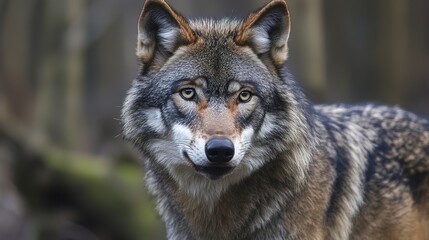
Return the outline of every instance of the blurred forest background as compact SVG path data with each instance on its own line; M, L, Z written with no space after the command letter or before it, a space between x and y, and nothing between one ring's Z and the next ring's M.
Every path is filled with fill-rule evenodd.
M137 61L134 54L138 16L144 1L138 0L0 0L0 239L104 239L164 239L164 229L153 209L155 204L145 191L137 155L120 137L120 110L126 91L137 72ZM429 0L289 0L292 22L289 67L314 103L371 101L400 106L424 116L429 116ZM199 17L243 16L267 2L260 0L169 0L171 5L186 16Z

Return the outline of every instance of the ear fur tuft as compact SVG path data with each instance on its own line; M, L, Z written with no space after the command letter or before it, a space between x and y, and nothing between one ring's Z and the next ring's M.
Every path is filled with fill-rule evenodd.
M287 44L290 31L290 18L288 8L286 2L283 0L274 0L269 3L259 10L252 13L242 22L234 39L238 45L247 45L251 47L257 55L269 54L274 64L279 67L283 65L287 58L288 49Z
M189 44L196 41L196 37L184 17L177 13L163 0L147 0L140 15L138 26L138 41L136 54L141 60L143 64L149 63L155 56L157 52L158 52L165 56L166 55L171 54L181 45Z

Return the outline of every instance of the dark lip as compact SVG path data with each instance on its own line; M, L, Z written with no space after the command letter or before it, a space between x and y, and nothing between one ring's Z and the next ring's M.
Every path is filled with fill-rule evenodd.
M225 166L195 166L196 170L201 173L208 176L209 178L214 180L219 178L229 173L233 170L233 167Z
M197 172L206 176L213 180L219 179L221 177L231 172L231 171L235 168L227 165L218 165L220 164L213 165L209 165L203 166L194 164L192 161L189 157L189 156L186 152L182 152L185 158L193 167Z

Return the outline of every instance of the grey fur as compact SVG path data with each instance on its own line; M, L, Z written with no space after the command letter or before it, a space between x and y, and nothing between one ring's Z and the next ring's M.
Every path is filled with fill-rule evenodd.
M254 46L240 46L234 39L244 22L224 19L219 21L209 20L197 20L179 24L188 24L199 41L178 46L174 51L158 49L151 62L145 58L141 73L136 77L125 101L122 114L125 138L140 150L146 172L146 184L157 200L157 209L166 225L168 239L428 239L429 135L429 121L400 109L370 104L355 106L338 105L314 106L309 102L285 68L269 52L263 53ZM214 123L232 131L231 136L248 134L251 139L236 137L244 156L238 156L232 172L216 180L211 179L195 171L178 149L198 149L198 144L187 139L188 134L193 137L201 135L200 140L205 141L207 123L202 116L206 113ZM250 84L255 92L251 108L238 104L235 118L228 115L228 87L231 83ZM204 91L198 93L208 102L202 110L193 107L195 103L175 101L178 80L196 80ZM225 114L233 120L230 124L210 113ZM196 164L206 164L203 156ZM273 4L285 4L282 0L277 0ZM163 5L164 1L149 1Z

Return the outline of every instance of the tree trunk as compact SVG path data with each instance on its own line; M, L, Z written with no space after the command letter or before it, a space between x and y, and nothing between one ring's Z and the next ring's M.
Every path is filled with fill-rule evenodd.
M67 22L70 23L68 31L65 36L66 52L66 56L67 60L66 65L66 94L65 123L66 143L69 148L74 149L82 149L85 143L82 138L82 134L84 126L83 116L84 90L85 68L85 25L86 21L85 17L86 5L86 0L69 0L68 3Z

